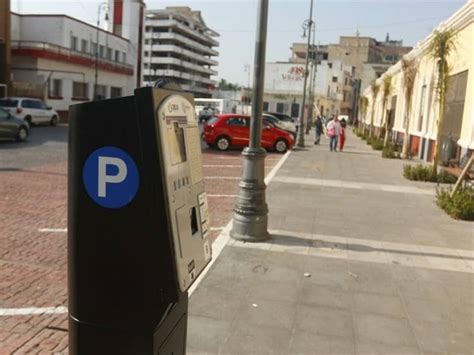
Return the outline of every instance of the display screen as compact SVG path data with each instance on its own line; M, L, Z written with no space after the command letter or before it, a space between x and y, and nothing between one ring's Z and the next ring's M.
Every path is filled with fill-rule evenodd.
M173 122L171 126L167 128L167 133L169 145L169 152L170 156L171 164L174 165L182 163L186 161L186 154L185 143L184 132L183 128L179 127L178 122Z

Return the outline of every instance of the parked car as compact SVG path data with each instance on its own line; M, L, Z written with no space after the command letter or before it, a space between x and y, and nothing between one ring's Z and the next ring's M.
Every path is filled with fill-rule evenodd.
M293 136L296 140L297 133L297 129L296 125L292 122L287 121L283 121L278 118L272 114L265 113L263 116L267 121L271 122L277 127L288 132L293 135Z
M274 116L280 120L282 121L294 123L296 122L295 119L287 115L282 113L271 112L267 112L265 113Z
M46 105L42 100L30 98L18 97L7 97L9 98L0 99L0 106L9 111L13 115L29 123L29 125L43 123L47 123L54 126L58 123L59 117L58 113L49 106Z
M215 109L211 107L204 107L199 113L199 122L205 122L209 120L212 117L219 113L218 110Z
M249 136L250 116L235 114L222 114L211 118L204 124L202 136L203 140L210 146L222 151L228 150L231 146L236 147L245 147L249 145ZM261 145L266 149L270 150L272 149L280 153L283 153L292 148L295 141L293 136L288 132L279 128L264 118L264 124L262 131Z
M0 107L0 139L4 140L7 139L13 139L19 141L25 141L29 134L29 127L28 123L23 120L18 118L13 115L8 111Z

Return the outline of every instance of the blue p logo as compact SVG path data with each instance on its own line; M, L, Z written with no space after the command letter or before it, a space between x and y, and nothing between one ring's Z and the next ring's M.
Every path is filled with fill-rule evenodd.
M120 208L131 202L137 193L139 182L138 170L134 161L126 152L119 148L113 147L104 147L96 150L88 157L84 165L83 172L83 182L88 195L98 204L103 207L110 208Z

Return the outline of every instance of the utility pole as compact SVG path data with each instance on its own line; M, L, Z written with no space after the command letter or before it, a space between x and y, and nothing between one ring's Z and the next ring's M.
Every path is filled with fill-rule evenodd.
M307 77L309 61L309 49L311 41L311 35L313 23L312 18L313 4L313 0L311 0L310 5L310 15L308 19L304 21L303 26L304 31L303 36L304 37L306 33L306 29L308 29L308 37L306 55L306 60L304 76L304 81L303 94L301 114L300 119L298 132L297 147L304 147L305 145L304 141L305 127L305 113L306 95Z
M98 78L98 72L99 52L99 42L100 20L100 15L102 7L105 11L108 11L108 4L105 2L101 2L98 6L97 28L96 35L96 40L95 71L94 92L93 100L97 100ZM105 20L108 21L108 15L106 12L106 15Z
M309 134L311 128L311 124L312 124L311 120L313 116L314 108L314 92L315 88L314 88L318 62L317 59L317 46L315 46L315 26L313 26L312 48L313 48L312 68L310 80L310 85L309 94L310 104L308 114L309 119L308 120L306 128L306 134Z
M262 118L265 60L268 14L268 0L260 0L258 5L257 22L257 32L255 48L254 71L252 101L252 113L250 123L250 145L242 151L243 165L242 179L239 185L239 191L236 200L234 210L233 226L230 235L234 239L252 242L262 241L269 238L268 227L268 209L265 196L266 186L264 180L264 172L266 151L261 146Z

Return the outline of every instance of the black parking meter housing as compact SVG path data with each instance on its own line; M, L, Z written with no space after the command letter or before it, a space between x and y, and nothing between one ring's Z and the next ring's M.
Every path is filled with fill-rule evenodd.
M187 290L210 260L211 253L208 235L207 199L204 190L198 128L191 95L164 88L141 88L136 90L134 96L79 104L71 107L69 135L68 228L69 351L72 355L117 354L183 354L185 350L188 299Z

